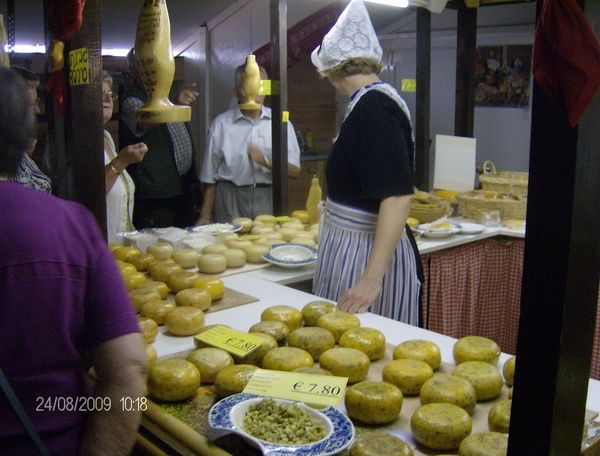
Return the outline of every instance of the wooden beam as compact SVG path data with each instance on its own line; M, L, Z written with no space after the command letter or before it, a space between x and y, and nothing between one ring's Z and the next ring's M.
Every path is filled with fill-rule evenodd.
M474 101L476 50L477 20L477 8L472 8L463 7L458 9L457 22L457 52L456 87L455 118L455 135L465 137L473 137L474 129Z
M272 105L272 166L273 184L272 188L273 198L273 211L275 215L286 215L288 211L288 177L287 173L288 161L288 144L287 122L282 121L284 115L287 111L288 98L287 89L287 0L270 0L270 21L271 39L270 43L271 67L270 78L278 89L271 97Z
M415 184L420 190L429 191L430 175L430 115L431 53L431 12L423 8L417 8L417 51L416 74L417 81L416 96L416 102L417 110L415 116Z

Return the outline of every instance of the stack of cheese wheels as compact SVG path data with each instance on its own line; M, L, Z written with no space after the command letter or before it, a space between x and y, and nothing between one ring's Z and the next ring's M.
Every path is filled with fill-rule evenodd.
M277 305L266 308L261 314L261 321L279 321L284 323L289 327L290 332L301 327L302 325L302 315L300 311L293 306L285 305Z
M416 339L414 340L410 340L403 342L396 346L393 352L393 359L412 359L424 361L435 371L441 363L441 352L439 346L429 341Z
M501 351L497 343L488 338L479 336L466 336L461 338L454 344L453 351L453 356L457 364L467 361L483 361L495 366L499 362Z
M346 391L344 402L348 415L353 418L367 424L382 424L391 422L398 417L401 411L403 400L403 395L399 388L387 382L383 382L363 381L350 386Z
M498 432L503 433L508 433L509 431L510 420L512 403L512 399L507 399L499 402L493 406L490 410L488 414L488 426L490 431Z
M321 355L319 361L320 367L324 368L336 376L348 377L348 383L355 383L365 379L368 374L370 366L370 361L367 355L359 350L351 348L346 348L336 347L325 351Z
M408 444L396 436L383 432L373 432L359 435L355 440L349 452L349 456L413 456L414 453Z
M430 403L422 406L414 412L411 418L411 431L417 442L428 448L436 450L452 450L458 448L462 441L472 433L472 420L469 414L462 408L450 403Z
M183 359L174 358L160 361L154 364L150 370L147 384L148 390L151 396L159 400L166 401L179 401L187 399L193 396L200 386L201 380L200 372L196 366L188 361Z
M319 318L325 313L334 312L338 310L336 304L328 301L316 300L318 301L312 301L308 303L302 308L301 312L305 325L310 326L316 326Z
M499 395L502 390L504 384L502 376L496 367L484 361L467 361L460 364L453 370L452 375L458 376L467 380L471 383L475 390L478 401L490 399Z
M317 321L317 326L327 329L332 332L337 343L344 332L345 332L353 328L360 327L360 320L354 315L348 312L342 311L335 312L331 312L323 314Z
M397 359L389 362L382 370L382 377L383 381L391 383L398 387L404 395L414 395L419 394L422 386L428 379L432 378L434 374L432 369L428 364L423 361L411 359Z
M461 442L458 452L458 456L504 456L507 454L508 444L508 436L505 434L494 432L484 432L470 435Z
M420 392L420 401L422 405L433 403L450 403L458 406L464 409L467 413L472 414L475 408L477 399L475 390L471 384L466 380L460 377L444 374L439 374L427 380L422 386Z
M285 371L292 371L301 367L313 367L314 363L312 356L305 350L294 347L277 347L266 353L262 361L262 368L267 369Z
M338 343L340 347L347 348L355 348L365 353L369 358L372 361L379 359L385 354L386 348L386 338L382 332L373 328L356 327L348 330L341 335Z

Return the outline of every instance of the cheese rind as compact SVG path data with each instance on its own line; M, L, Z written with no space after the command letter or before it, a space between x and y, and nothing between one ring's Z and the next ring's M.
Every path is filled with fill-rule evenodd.
M499 395L502 390L504 384L502 376L496 367L484 361L467 361L460 364L453 370L452 375L458 376L467 380L471 383L475 390L478 401L494 398Z
M423 384L434 375L433 370L428 364L423 361L410 359L397 359L389 362L382 370L382 377L383 381L391 383L398 387L406 395L414 395L419 393Z
M211 347L207 347L192 351L187 357L186 359L197 367L200 372L201 378L201 383L213 383L218 373L226 367L234 365L234 361L231 355L226 351L222 349Z
M500 348L496 342L488 338L479 336L466 336L461 338L454 344L453 351L453 356L457 364L460 364L466 361L485 361L495 366L499 361L501 352Z
M258 332L267 334L272 336L277 341L279 346L285 346L287 343L287 338L290 333L289 327L282 321L269 320L265 320L257 323L251 326L248 332Z
M348 377L348 383L354 383L363 380L367 375L369 371L370 363L368 356L359 350L351 348L346 348L334 347L322 353L319 360L320 367L324 368L336 376Z
M508 433L509 431L510 420L512 403L512 399L508 399L499 402L493 406L490 410L488 414L488 426L490 431L504 433Z
M514 382L515 371L516 359L516 355L510 358L504 363L503 368L503 375L506 382L509 386L513 386Z
M305 350L294 347L278 347L266 353L262 361L262 368L267 369L286 371L292 371L301 367L313 367L314 361L311 355Z
M353 328L360 327L360 320L353 314L343 311L339 311L335 312L331 312L323 314L317 321L317 326L325 328L331 331L334 335L336 342L337 343L344 332Z
M238 365L229 366L220 371L215 378L214 385L218 395L221 397L227 397L234 394L241 393L244 389L254 373L258 368L257 366L245 364L236 364Z
M277 305L266 308L261 314L261 321L279 321L284 323L289 327L290 332L301 327L302 325L302 314L297 308L287 305Z
M338 311L336 304L328 301L323 301L319 300L317 301L312 301L308 303L303 307L301 311L304 323L308 326L317 326L317 322L320 317L326 313Z
M150 368L147 386L151 396L159 400L166 401L179 401L187 399L195 394L200 385L201 379L200 373L196 366L186 360L175 358L159 361Z
M467 413L472 414L475 408L477 399L475 390L469 381L460 377L446 374L439 374L427 380L420 389L420 401L422 405L433 403L450 403L458 406L464 409Z
M441 363L441 352L439 346L432 342L425 340L414 339L416 340L410 340L403 342L396 346L393 352L393 359L414 359L423 361L430 365L433 370L437 369Z
M327 350L335 347L335 339L332 333L327 329L319 327L303 327L295 330L288 336L288 346L300 348L309 352L315 361L318 361L322 353Z
M458 456L504 456L507 454L508 442L508 435L496 432L485 432L470 435L461 442L458 452Z
M459 447L461 441L471 434L472 428L472 420L469 414L462 408L450 403L432 403L421 406L411 417L411 431L417 442L429 448L436 450L452 450Z
M389 423L399 416L402 407L403 399L403 395L399 388L387 382L362 381L351 386L346 391L344 401L347 412L350 417L367 424L380 424Z
M349 452L349 456L413 456L414 453L409 445L401 439L393 435L383 432L370 432L359 435L355 440Z
M385 354L386 348L386 339L384 334L377 329L364 327L359 327L350 329L342 334L338 342L340 347L357 349L365 353L369 358L372 361L379 359Z

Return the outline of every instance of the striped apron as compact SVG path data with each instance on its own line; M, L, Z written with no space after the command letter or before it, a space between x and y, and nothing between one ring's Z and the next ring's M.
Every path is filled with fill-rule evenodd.
M347 289L353 286L362 275L366 267L374 240L378 215L345 205L339 204L327 199L324 210L322 210L319 227L318 256L313 284L313 294L337 302ZM417 266L414 251L405 231L394 252L383 279L381 294L369 310L374 313L399 321L414 325L419 325L419 296L420 282L417 276Z

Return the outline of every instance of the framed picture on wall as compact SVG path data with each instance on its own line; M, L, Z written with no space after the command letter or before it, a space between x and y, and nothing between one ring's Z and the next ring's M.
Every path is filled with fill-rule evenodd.
M475 106L496 107L528 107L529 103L532 51L533 45L497 45L477 47L476 70Z

